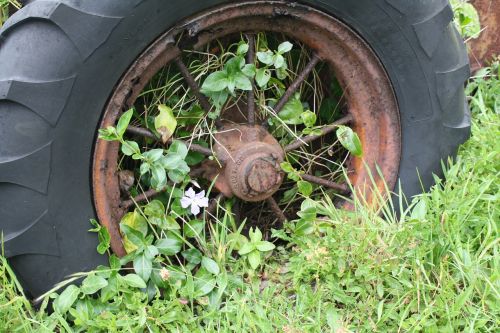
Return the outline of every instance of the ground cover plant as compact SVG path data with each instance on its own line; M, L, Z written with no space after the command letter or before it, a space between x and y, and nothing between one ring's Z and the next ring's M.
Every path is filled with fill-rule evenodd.
M324 194L300 201L300 218L272 231L272 237L266 239L259 228L251 228L246 238L242 234L243 225L234 223L231 202L218 206L217 218L205 224L204 219L192 219L206 204L194 184L185 178L187 152L180 141L170 150L146 154L135 141L123 139L125 123L142 120L127 112L117 126L100 132L105 139L121 141L123 155L137 161L146 186L161 187L166 178L178 178L183 189L174 197L175 188L168 192L177 202L173 210L185 220L181 225L164 213L168 208L159 200L133 207L121 223L129 253L123 261L111 255L109 266L76 275L70 280L83 279L81 286L67 284L41 301L40 308L35 310L23 296L20 286L5 259L1 257L0 331L195 331L280 331L284 332L409 331L494 331L499 324L498 199L499 148L497 143L500 105L497 97L500 93L499 64L495 63L477 74L468 86L474 122L472 139L463 146L456 161L443 163L445 177L429 192L416 199L398 220L389 204L375 212L365 208L360 197L353 212L339 210ZM163 127L164 119L182 119L168 107L153 103L156 114L150 119L151 125L166 141L179 128ZM94 222L93 231L99 234L101 254L109 251L109 235ZM283 165L299 189L300 175L291 163ZM352 154L357 152L355 138L343 143ZM271 49L273 62L261 57L274 67L280 47ZM156 164L166 165L173 161L175 166L155 171ZM303 185L301 195L311 196L307 185ZM227 83L220 91L232 92ZM165 170L181 170L171 174ZM129 265L118 271L129 260Z

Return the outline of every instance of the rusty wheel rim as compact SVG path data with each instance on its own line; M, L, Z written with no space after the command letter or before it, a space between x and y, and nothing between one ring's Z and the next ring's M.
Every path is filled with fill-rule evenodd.
M114 125L121 114L133 105L141 92L156 73L169 64L175 63L191 90L205 109L211 106L199 91L199 85L190 74L181 56L184 49L200 49L210 41L236 34L244 33L250 40L254 34L261 31L283 34L308 47L312 52L308 63L275 106L276 110L286 103L286 94L289 98L319 61L326 63L335 75L344 91L348 113L332 125L349 124L359 136L364 148L363 158L349 158L349 179L356 191L362 194L367 203L379 204L379 197L395 186L399 168L401 135L398 107L392 87L383 67L375 54L361 38L342 22L310 7L278 1L272 2L254 1L224 6L198 15L176 26L157 39L130 67L117 86L104 112L100 128ZM92 173L94 201L98 219L110 232L112 250L119 256L126 254L119 228L119 220L134 201L121 197L117 171L119 155L119 143L96 139ZM293 142L279 150L265 139L260 140L270 152L246 162L246 170L255 176L273 180L273 184L260 184L253 179L242 185L267 193L254 201L265 200L280 221L286 218L272 195L282 182L280 171L271 171L268 162L254 162L268 159L272 155L275 163L284 159L281 155L298 148L303 142ZM345 184L338 184L310 175L304 175L303 179L342 192L349 190ZM260 129L256 124L254 103L250 102L247 116L248 126ZM150 132L143 129L129 128L134 133L152 137ZM134 200L146 200L155 191L146 191ZM197 149L204 154L211 154L212 150L192 145L190 149ZM227 172L242 175L233 165ZM248 94L248 101L254 100L253 92ZM304 139L311 142L316 138L311 136ZM258 154L248 149L247 154ZM232 188L233 195L239 189ZM350 208L348 204L344 204L344 208Z

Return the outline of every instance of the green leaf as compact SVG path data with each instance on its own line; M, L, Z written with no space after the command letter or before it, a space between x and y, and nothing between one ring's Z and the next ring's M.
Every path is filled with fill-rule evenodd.
M227 243L232 245L234 250L235 250L239 251L243 246L244 244L248 243L248 239L243 235L239 233L230 233L227 237Z
M94 229L90 229L89 231L98 233L98 239L99 243L97 247L97 252L102 255L103 254L109 249L110 245L110 235L107 229L101 226L95 219L91 219L90 221L95 227Z
M248 254L248 261L252 269L257 269L261 262L261 253L258 251L254 250Z
M161 189L166 183L167 179L167 175L166 170L162 167L158 165L154 164L151 168L151 176L152 174L151 183L152 187L156 189L157 190Z
M310 234L314 232L314 225L311 220L301 219L296 223L294 230L294 234L298 236L302 236Z
M124 215L121 220L120 223L128 226L135 230L139 231L145 237L148 231L148 225L146 220L137 209L132 212L130 212Z
M279 118L286 124L291 124L295 125L304 123L300 116L304 110L301 102L296 96L291 99L285 104L283 108L278 114Z
M152 261L149 259L145 257L147 256L143 254L135 258L133 262L133 266L136 273L146 282L148 281L151 275L152 269Z
M256 68L254 64L246 64L241 70L244 75L250 78L253 78L256 74Z
M118 292L118 278L116 275L112 276L108 279L108 285L101 289L101 293L100 300L102 302L107 302L113 298Z
M271 77L271 72L266 68L261 68L257 69L255 77L256 82L259 87L262 88L266 87Z
M122 277L123 281L129 286L135 288L139 288L141 289L146 288L146 284L145 282L139 275L131 273L132 274L128 274Z
M278 53L282 54L291 51L293 47L293 44L287 41L286 41L282 43L278 46Z
M207 77L203 83L201 88L202 92L219 92L223 90L228 87L228 76L226 71L218 71L211 74Z
M196 219L194 219L184 224L183 228L184 234L185 237L190 238L200 237L205 226L205 222L202 220Z
M427 208L426 201L422 199L413 207L411 214L411 219L414 220L424 221L427 213Z
M144 208L144 214L149 217L151 216L160 217L164 216L165 214L165 210L164 206L162 202L158 200L153 200L147 204Z
M259 241L262 240L262 233L259 228L255 227L255 229L250 228L249 233L250 241L254 243Z
M317 118L316 114L314 112L307 110L309 111L304 111L300 116L303 122L306 127L312 127L316 124Z
M295 170L291 164L292 163L286 162L282 162L280 165L282 170L287 173L295 172Z
M148 150L149 151L143 153L143 157L147 160L152 163L159 161L163 156L164 150L160 148L156 148L158 149L154 149Z
M220 273L220 269L217 263L212 259L204 256L202 259L201 264L207 271L215 275L217 275Z
M168 150L169 155L170 154L174 154L178 155L183 159L187 156L188 152L188 149L185 143L181 141L177 140L174 140L170 146Z
M194 248L190 248L190 249L184 251L180 254L186 259L186 261L194 265L196 265L200 263L202 259L202 254L198 249Z
M66 313L71 307L74 303L78 297L80 290L77 286L73 285L69 285L54 301L54 310L59 313L62 314Z
M116 131L118 135L120 138L123 137L124 134L130 122L134 111L132 110L134 109L130 109L122 115L119 119L116 127Z
M128 254L134 251L141 246L145 244L145 239L144 237L139 231L132 228L127 225L123 224L120 224L120 229L121 231L124 235L123 243L124 247Z
M310 196L313 190L313 187L311 183L306 181L301 180L297 182L298 191L303 195L307 197Z
M237 73L234 78L235 83L235 87L238 89L246 91L250 91L253 89L251 80L244 74L242 73Z
M158 105L159 114L154 118L154 123L156 131L160 134L162 142L165 144L170 138L173 134L177 126L177 121L175 117L171 108L164 105Z
M95 293L101 289L108 285L108 283L106 279L98 275L89 275L88 277L83 280L81 288L82 293L89 295Z
M200 297L205 295L209 293L214 289L216 284L216 280L214 276L205 269L201 267L197 272L194 277L194 291L195 297Z
M275 247L276 246L272 243L267 241L260 241L255 244L256 249L262 252L265 252L273 250Z
M278 79L281 80L285 80L288 76L287 67L285 62L285 66L276 69L276 74ZM282 81L277 81L280 82Z
M257 57L259 61L267 65L269 65L273 64L274 59L273 58L273 52L269 50L268 50L264 52L257 52Z
M141 152L138 143L134 141L124 141L124 142L121 146L121 151L124 155L129 156L131 156L135 154L140 154Z
M107 128L98 130L99 135L99 139L105 140L108 141L116 141L120 140L120 138L117 133L116 130L116 128L112 126L108 126Z
M120 259L114 254L113 254L109 256L109 261L110 269L115 270L117 270L121 268Z
M357 134L350 128L346 126L339 126L336 132L337 137L344 148L345 148L351 153L356 156L360 157L363 153L362 149L361 142Z
M187 166L192 166L196 165L200 163L205 159L205 155L202 154L198 152L190 151L189 151L185 159L185 162L189 165Z
M238 252L239 255L245 255L255 250L255 244L253 243L247 242L249 243L244 243L241 247Z
M173 236L165 238L159 239L158 239L155 244L155 245L160 253L167 256L171 256L176 254L180 252L182 247L182 241L177 238L178 237Z
M285 58L280 54L276 54L273 58L274 58L273 63L274 63L274 67L277 69L285 68L286 64Z
M248 52L249 48L249 45L246 43L240 43L238 46L236 54L239 55L244 55Z

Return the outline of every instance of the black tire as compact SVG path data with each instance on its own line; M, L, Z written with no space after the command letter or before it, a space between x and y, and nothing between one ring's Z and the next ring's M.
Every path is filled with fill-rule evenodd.
M4 234L5 252L26 289L33 297L43 293L70 273L89 270L106 260L95 252L97 237L87 232L90 218L95 217L92 196L90 175L93 143L100 118L106 103L119 79L138 55L163 32L183 18L225 2L218 0L120 0L67 0L39 1L35 0L11 17L0 32L0 227ZM447 0L424 1L402 0L308 0L302 2L316 7L344 21L362 36L375 51L386 69L395 90L401 114L402 138L402 157L399 174L405 196L410 197L433 185L432 173L440 174L441 160L455 153L458 146L469 137L470 118L462 86L469 75L469 65L465 47L452 22L453 14Z

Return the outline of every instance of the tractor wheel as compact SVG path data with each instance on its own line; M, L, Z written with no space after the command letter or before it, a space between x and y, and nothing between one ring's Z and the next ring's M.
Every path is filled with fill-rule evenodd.
M90 270L107 260L96 253L97 237L89 232L89 219L95 218L110 231L112 251L122 256L125 252L119 226L120 218L138 204L166 194L147 187L139 175L137 162L119 150L119 143L99 139L98 129L115 126L122 113L134 107L134 117L124 136L139 143L143 151L168 147L144 118L154 117L158 103L191 112L197 107L196 122L179 122L174 136L188 147L190 154L190 178L210 193L211 205L204 214L217 215L212 206L224 199L235 203L235 219L274 226L294 217L299 208L297 182L286 177L284 165L306 185L307 196L328 194L337 205L350 209L349 199L359 193L368 204L380 204L377 199L396 189L408 199L433 185L433 174L441 174L441 161L455 154L458 146L470 136L470 117L463 90L464 81L470 76L466 48L452 21L453 13L447 1L345 0L264 1L128 0L118 1L34 0L12 16L0 30L0 222L6 255L29 294L36 297L73 272ZM258 64L257 54L266 46L276 47L287 40L294 48L285 47L287 68L281 74L283 83L256 84L235 94L218 106L201 87L221 54L240 42L247 43L246 62ZM336 134L339 129L358 136L362 148L349 149ZM291 104L308 111L309 121L290 119ZM132 177L132 187L123 188L123 175Z

